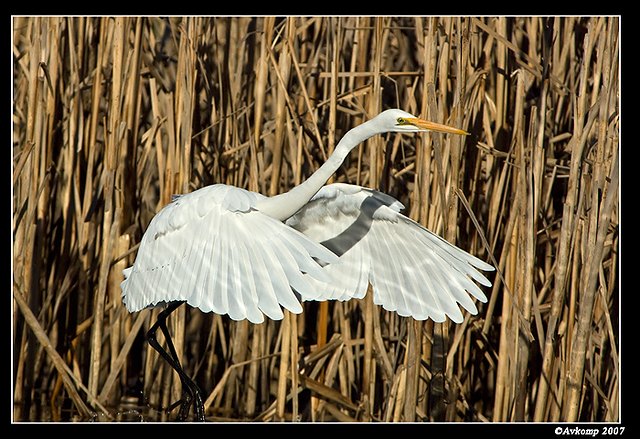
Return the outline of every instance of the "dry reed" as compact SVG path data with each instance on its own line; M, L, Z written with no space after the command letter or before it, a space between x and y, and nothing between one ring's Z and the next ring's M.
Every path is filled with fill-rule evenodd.
M313 18L64 18L13 18L13 420L168 420L164 409L181 396L178 378L145 342L143 334L158 311L126 312L120 298L121 270L132 263L137 244L152 216L176 194L218 182L275 195L300 183L324 161L345 131L391 106L472 132L471 137L379 135L354 150L333 180L379 188L403 201L411 218L498 267L488 301L460 324L417 322L373 306L372 298L323 304L305 303L305 313L255 325L181 307L169 321L184 367L205 392L208 419L319 421L619 421L620 415L618 244L619 19L615 17L423 18L359 17Z

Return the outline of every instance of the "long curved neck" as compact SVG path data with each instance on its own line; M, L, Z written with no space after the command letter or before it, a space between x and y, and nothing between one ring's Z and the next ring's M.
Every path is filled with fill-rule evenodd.
M328 180L337 170L341 165L351 150L360 143L379 133L368 121L352 129L345 134L336 147L333 153L321 167L309 177L306 181L295 187L286 193L263 199L256 206L257 210L267 214L281 221L284 221L293 215L299 210L325 185Z

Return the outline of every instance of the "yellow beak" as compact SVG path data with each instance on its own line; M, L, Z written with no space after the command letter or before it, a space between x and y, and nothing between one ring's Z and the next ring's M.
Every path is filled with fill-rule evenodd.
M436 123L424 120L417 118L410 118L405 120L417 127L422 131L432 131L443 132L462 135L469 135L469 133L460 129L441 124Z

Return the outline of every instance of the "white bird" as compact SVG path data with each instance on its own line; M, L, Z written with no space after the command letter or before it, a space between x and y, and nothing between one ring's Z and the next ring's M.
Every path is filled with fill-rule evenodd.
M208 186L184 195L177 196L153 218L142 238L134 264L123 271L125 279L121 284L123 301L130 313L167 303L147 335L148 341L177 371L183 384L183 402L178 419L185 420L191 404L195 401L196 418L204 421L204 409L199 389L182 370L166 326L166 317L181 304L186 303L203 311L229 315L230 319L262 323L265 315L273 319L283 319L283 307L295 314L302 312L301 301L362 298L371 283L374 302L399 315L442 322L447 317L459 324L463 319L458 303L474 315L478 310L467 292L484 303L488 299L471 279L490 287L490 281L476 269L491 271L493 267L449 243L400 213L404 206L392 197L374 190L345 184L324 185L354 147L372 136L388 132L435 131L466 135L465 131L423 120L401 110L386 111L347 132L324 164L303 183L286 193L272 197L225 185ZM164 333L170 353L161 348L154 336L159 327Z

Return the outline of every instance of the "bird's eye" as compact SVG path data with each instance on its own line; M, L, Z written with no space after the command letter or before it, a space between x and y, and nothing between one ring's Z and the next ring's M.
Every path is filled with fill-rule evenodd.
M397 123L400 125L406 124L407 122L404 118L400 117L397 118Z

